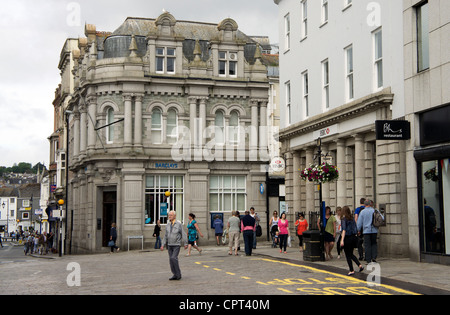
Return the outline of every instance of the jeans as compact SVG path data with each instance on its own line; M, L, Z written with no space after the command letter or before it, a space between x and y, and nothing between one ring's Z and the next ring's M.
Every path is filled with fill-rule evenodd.
M365 259L368 263L372 262L373 259L374 261L377 257L377 236L376 232L371 234L365 234L363 235L364 239Z
M247 230L243 231L245 250L246 255L250 255L252 254L253 244L253 230Z
M155 245L154 249L159 249L161 246L161 240L160 236L157 236L156 239Z
M344 250L349 269L352 273L354 270L352 260L358 267L360 264L359 260L356 257L353 252L355 247L357 247L357 245L358 239L356 235L348 235L350 236L345 236L344 241Z
M288 234L279 234L280 244L280 250L286 251L286 249L288 238Z

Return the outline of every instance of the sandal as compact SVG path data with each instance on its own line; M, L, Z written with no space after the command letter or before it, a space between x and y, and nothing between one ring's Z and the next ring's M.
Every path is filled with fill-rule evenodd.
M355 272L353 271L351 272L350 273L349 271L348 276L350 276L354 275Z

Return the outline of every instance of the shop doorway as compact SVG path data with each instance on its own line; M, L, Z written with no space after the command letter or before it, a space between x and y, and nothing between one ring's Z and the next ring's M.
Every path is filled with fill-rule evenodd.
M112 223L117 223L117 191L104 191L103 194L103 217L102 240L102 246L106 248L110 238L110 232Z

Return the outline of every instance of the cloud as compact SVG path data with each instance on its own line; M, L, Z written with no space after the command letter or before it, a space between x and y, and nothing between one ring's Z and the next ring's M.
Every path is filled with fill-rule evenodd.
M47 139L53 131L53 105L54 93L61 79L58 64L61 50L67 38L84 37L84 23L95 24L100 31L114 31L129 17L138 17L157 18L164 9L172 13L176 19L217 23L228 17L233 18L238 23L240 30L249 35L269 35L273 43L277 41L277 7L272 0L150 0L97 0L93 1L81 0L76 1L66 0L16 0L14 1L1 1L0 22L0 38L2 38L2 48L0 54L0 165L10 166L21 161L32 163L43 162L48 166L49 156L49 144Z

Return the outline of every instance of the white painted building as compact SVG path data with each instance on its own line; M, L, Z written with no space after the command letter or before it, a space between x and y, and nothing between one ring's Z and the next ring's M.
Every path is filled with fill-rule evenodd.
M280 61L280 101L282 108L280 139L286 159L286 200L293 212L302 211L318 211L319 206L317 188L312 183L300 181L300 171L314 162L317 151L316 140L320 137L322 141L322 150L339 169L340 177L338 181L323 185L323 199L334 211L336 207L348 205L353 211L362 197L371 199L386 212L388 225L381 229L379 247L382 253L403 256L409 255L407 230L406 185L404 141L376 141L375 120L404 120L403 37L403 2L384 0L375 2L367 0L351 1L274 0L279 9Z
M0 204L0 230L5 237L7 233L13 232L17 230L17 223L16 219L17 213L17 207L18 199L16 195L18 193L13 194L13 189L6 188L1 191Z

